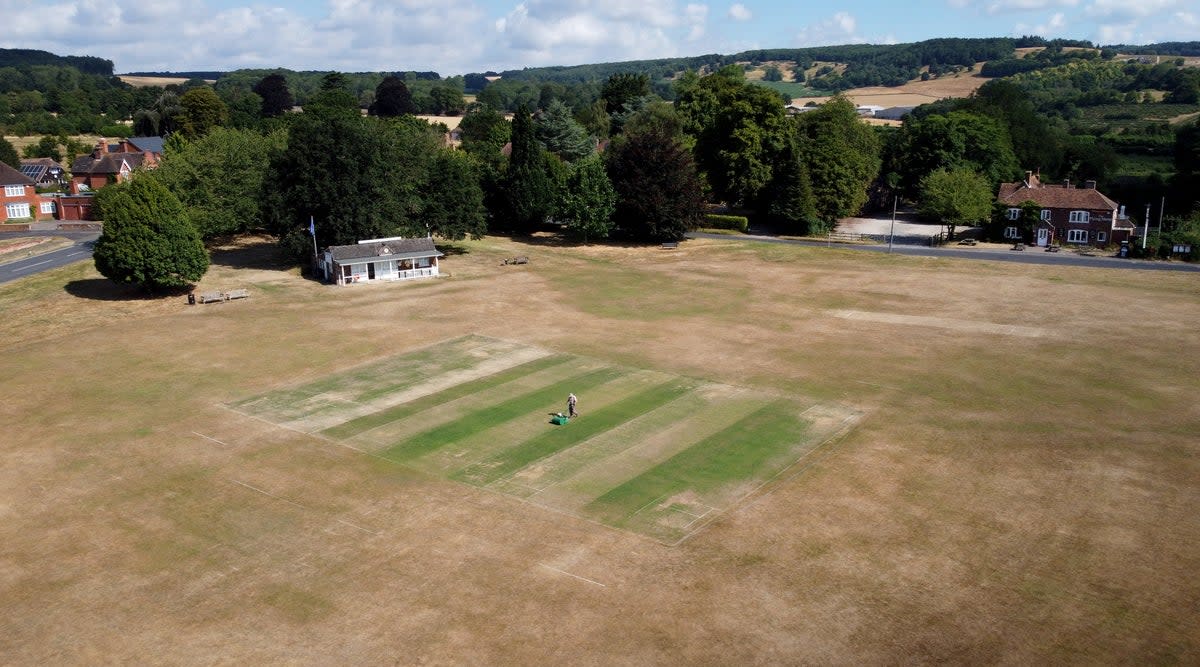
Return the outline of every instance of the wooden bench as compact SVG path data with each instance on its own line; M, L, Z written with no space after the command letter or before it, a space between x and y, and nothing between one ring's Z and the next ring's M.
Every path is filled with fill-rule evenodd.
M1060 251L1060 247L1058 246L1050 245L1045 248L1045 252L1049 252L1056 253Z
M248 290L244 288L232 290L226 293L226 299L229 300L245 298L249 296Z
M211 292L204 292L199 295L198 299L201 304L216 302L220 302L225 300L223 292L213 291Z
M977 246L977 241L972 238L965 238L958 241L958 245L963 246Z
M662 249L679 249L679 242L663 242L661 245Z

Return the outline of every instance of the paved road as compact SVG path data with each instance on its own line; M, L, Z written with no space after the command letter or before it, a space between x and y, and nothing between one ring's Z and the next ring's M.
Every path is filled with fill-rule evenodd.
M84 260L90 260L92 256L92 246L100 234L96 232L56 232L27 232L5 233L2 238L30 237L47 236L64 237L75 241L72 246L18 260L0 264L0 284L15 280L47 270Z
M1200 265L1181 262L1147 261L1098 256L1094 257L1079 256L1073 253L1047 253L1040 249L1031 247L1024 251L998 250L980 248L934 247L906 245L895 245L892 250L893 254L928 257L957 258L1048 265L1193 272L1200 273ZM790 240L767 236L738 236L695 232L686 235L691 238L705 238L721 240L749 240L759 242L789 244L816 247L827 247L826 242ZM889 252L887 245L832 244L836 249L883 253Z

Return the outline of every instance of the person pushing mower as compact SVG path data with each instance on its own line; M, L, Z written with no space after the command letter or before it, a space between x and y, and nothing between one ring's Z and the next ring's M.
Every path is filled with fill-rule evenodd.
M576 409L577 403L577 397L572 393L570 393L567 400L568 413L568 417L573 418L579 416Z

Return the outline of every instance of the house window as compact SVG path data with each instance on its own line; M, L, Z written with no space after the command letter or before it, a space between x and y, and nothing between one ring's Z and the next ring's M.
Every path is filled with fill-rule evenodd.
M1088 230L1084 229L1072 229L1067 231L1067 243L1073 243L1086 244L1088 241Z
M55 201L42 201L40 204L40 212L43 214L53 214L55 211Z
M1078 210L1070 212L1069 221L1071 223L1088 223L1090 219L1090 215L1088 211L1081 211Z
M1051 213L1052 213L1050 209L1042 209L1040 212L1040 219L1043 221L1047 221L1051 220Z
M1102 231L1096 233L1096 243L1103 243L1107 241L1107 233Z
M25 185L6 185L4 188L6 197L23 197L25 194Z
M29 204L25 203L11 203L6 205L6 211L8 219L25 218L31 217L30 208Z
M1007 218L1010 220L1015 220L1019 219L1020 215L1020 208L1009 208L1007 212Z
M1009 239L1016 239L1020 238L1018 228L1013 226L1005 227L1004 234L1004 238Z

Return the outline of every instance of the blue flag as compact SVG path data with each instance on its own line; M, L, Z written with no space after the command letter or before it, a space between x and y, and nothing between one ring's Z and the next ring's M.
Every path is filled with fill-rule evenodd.
M309 231L311 236L315 238L315 226L313 218L310 215L310 222Z

